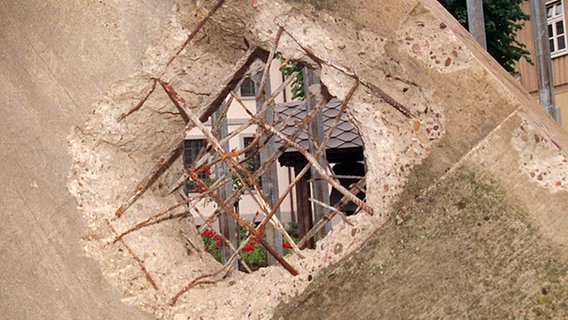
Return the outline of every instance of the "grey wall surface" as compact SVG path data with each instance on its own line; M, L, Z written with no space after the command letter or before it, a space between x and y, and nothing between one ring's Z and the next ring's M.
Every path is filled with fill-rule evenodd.
M83 227L74 199L69 195L66 186L70 160L67 150L66 138L73 125L82 123L94 102L100 98L113 81L126 77L134 68L152 39L156 38L172 5L172 0L111 1L33 0L16 1L2 0L0 6L0 218L0 319L143 319L149 316L122 303L120 295L103 279L95 261L85 257L80 243Z

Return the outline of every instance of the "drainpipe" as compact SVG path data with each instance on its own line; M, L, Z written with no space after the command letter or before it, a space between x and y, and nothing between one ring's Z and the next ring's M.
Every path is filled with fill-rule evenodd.
M469 31L477 42L485 49L487 49L486 37L485 30L483 9L483 5L482 0L467 0L467 4L468 22Z
M535 50L535 63L537 68L539 95L540 105L557 121L559 121L559 115L555 103L554 84L553 79L552 66L549 42L549 37L547 29L546 6L545 2L540 0L530 0L531 10L531 19L533 22L533 35Z

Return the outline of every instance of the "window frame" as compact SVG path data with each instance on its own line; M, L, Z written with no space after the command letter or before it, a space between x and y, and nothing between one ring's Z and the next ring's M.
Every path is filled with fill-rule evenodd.
M184 169L192 166L197 159L197 157L203 148L207 146L208 143L206 137L186 137L183 142L182 159ZM195 191L196 188L198 188L192 180L186 179L184 182L184 192L187 194L194 193L198 193L202 190ZM201 141L201 146L197 151L190 155L187 154L187 143L192 141ZM203 172L198 175L202 179L209 178L209 174ZM193 157L193 159L187 159Z
M549 42L552 41L553 45L554 46L550 46L551 58L556 58L568 54L568 38L566 32L565 11L564 4L564 0L554 0L552 1L547 1L546 4L547 28L547 31ZM561 37L564 42L564 49L558 49L558 41ZM559 35L557 33L557 26L560 22L563 30L563 34ZM560 14L556 14L557 10L555 9L559 4L562 9ZM552 16L548 17L548 13L551 6L553 10ZM552 35L549 33L550 29L552 29Z
M251 99L256 98L257 90L256 84L253 78L251 77L245 77L241 83L239 90L239 96L242 98L247 99ZM242 90L244 88L246 91Z

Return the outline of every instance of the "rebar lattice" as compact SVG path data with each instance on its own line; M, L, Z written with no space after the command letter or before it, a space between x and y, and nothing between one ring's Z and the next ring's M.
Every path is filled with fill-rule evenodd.
M337 214L347 223L352 224L342 211L342 206L350 202L356 204L358 208L372 215L373 211L358 195L364 188L364 176L349 177L360 181L345 187L333 172L329 163L320 161L321 156L325 159L327 146L336 128L346 119L345 110L360 82L357 78L340 106L339 111L321 141L310 136L308 128L330 101L323 99L304 112L300 120L293 121L290 116L279 114L275 106L275 98L284 92L294 78L293 74L277 88L270 93L265 90L270 68L277 52L279 40L285 29L280 28L267 59L265 67L257 84L256 110L251 110L235 92L250 62L257 57L260 50L251 46L238 61L205 102L197 108L191 108L171 84L159 78L153 79L142 100L131 109L120 116L116 121L121 121L141 108L159 83L186 122L186 128L176 136L147 175L137 183L132 193L116 212L116 217L120 218L145 192L163 169L179 151L185 138L192 129L198 129L208 142L192 166L185 168L181 179L169 188L181 192L180 187L187 178L197 187L199 192L183 195L183 200L173 206L155 214L120 233L116 233L115 242L125 243L122 238L140 229L168 218L168 214L177 208L187 206L187 213L201 217L204 221L199 232L212 227L222 214L228 215L247 232L247 238L239 243L233 243L227 234L219 234L224 244L231 254L219 271L212 274L196 277L174 296L171 303L175 304L179 297L193 286L220 275L224 276L230 271L235 259L239 259L242 248L252 236L257 239L274 259L293 275L298 275L298 270L286 261L276 243L271 243L260 234L269 223L291 246L294 253L302 258L301 248L328 222ZM333 207L321 199L309 198L313 205L322 207L328 212L320 218L297 244L288 233L276 213L286 198L311 169L318 173L320 178L343 196ZM284 191L277 195L277 202L267 198L258 182L271 166L276 166L279 158L291 148L303 158L303 165ZM249 120L219 139L219 118L213 127L204 124L223 102L229 104L233 100L248 116ZM234 203L243 196L251 197L258 209L255 215L261 217L260 221L246 219L235 210ZM225 143L251 126L256 132L254 139L246 148L227 150ZM247 162L272 143L275 151L255 170L251 170ZM216 204L216 208L210 216L203 216L196 204L205 198ZM190 35L195 35L207 20L224 2L220 0ZM221 197L217 192L228 183L232 183L232 194ZM157 290L156 284L140 259L136 259L153 287ZM214 172L214 179L207 184L199 175L204 172ZM312 152L297 140L301 136L308 136L307 141L313 145ZM168 63L168 66L190 42L191 37ZM266 119L266 112L277 112L272 122ZM215 170L224 164L229 170ZM136 258L136 254L128 248L130 253ZM220 117L228 117L225 111ZM297 108L305 108L300 103ZM307 56L314 54L306 51ZM244 269L251 270L244 264Z

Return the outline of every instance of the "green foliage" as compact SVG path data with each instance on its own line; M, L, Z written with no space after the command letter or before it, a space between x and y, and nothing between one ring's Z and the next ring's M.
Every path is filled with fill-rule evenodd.
M293 81L291 85L292 100L304 100L305 96L304 79L304 75L302 71L304 66L299 62L297 61L289 61L283 65L282 70L283 75L286 79L296 73L295 79ZM283 57L279 56L278 57L282 63L285 61Z
M525 45L516 40L516 35L523 27L525 21L529 20L529 16L522 11L520 5L524 0L483 0L483 5L487 46L487 50L507 71L514 72L516 63L522 58L524 58L531 63L530 54ZM466 0L438 0L464 27L468 28Z
M289 222L286 230L289 235L293 238L298 238L299 234L298 225L296 222Z
M253 237L244 245L242 249L240 254L242 258L245 263L253 268L267 266L267 252L265 248L259 242L257 238ZM246 239L248 234L245 229L240 226L239 225L238 230L239 243ZM261 230L261 235L263 235Z
M268 252L256 237L252 237L247 243L243 245L241 250L240 255L245 263L254 270L258 268L268 266ZM210 253L217 261L221 262L221 243L222 241L220 237L214 230L207 229L201 233L205 248L205 251ZM247 237L249 233L242 227L238 225L238 241L240 246ZM291 247L289 243L285 241L282 241L283 250L283 254L286 255L291 252ZM264 237L263 233L261 230L260 235Z
M263 267L268 265L267 261L268 253L265 247L261 244L257 238L253 237L243 247L241 251L241 256L244 262L252 268ZM239 244L246 238L248 234L245 229L240 226L238 228ZM291 252L291 246L287 242L283 240L282 242L283 250L283 255L286 255ZM260 231L261 236L264 237L264 233Z

